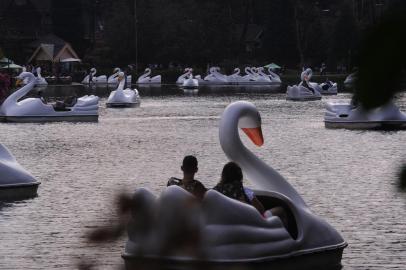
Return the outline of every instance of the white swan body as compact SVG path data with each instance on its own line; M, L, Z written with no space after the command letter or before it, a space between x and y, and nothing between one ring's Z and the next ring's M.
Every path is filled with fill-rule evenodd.
M255 82L266 84L271 84L272 82L271 78L266 74L264 72L264 68L262 67L257 67L259 68L255 68L256 74L257 75L255 79L257 81Z
M380 107L367 111L361 106L356 107L349 104L337 104L331 103L327 104L324 118L325 126L329 128L364 129L406 129L406 114L400 111L398 107L392 102L390 102Z
M125 85L124 73L120 72L118 76L119 84L117 89L111 92L106 103L107 107L133 107L139 104L140 103L140 99L139 94L137 89L124 89Z
M327 81L325 82L320 84L314 83L310 83L318 85L319 89L319 92L323 95L337 95L338 91L338 88L337 83L331 81Z
M90 71L91 75L90 74L85 77L82 81L83 84L95 83L96 84L107 84L108 82L107 77L106 75L96 76L97 72L96 68L92 68Z
M55 111L54 107L50 104L45 104L38 98L28 98L18 101L33 89L36 83L36 78L32 73L24 72L17 77L22 80L28 77L28 84L15 91L4 101L0 109L1 114L6 118L6 121L17 122L43 122L66 121L73 121L77 122L84 121L98 121L98 97L93 95L80 97L72 107L68 107L63 111Z
M118 75L120 71L121 73L121 69L117 67L118 68L114 68L113 73L113 74L108 77L108 84L117 84L118 82Z
M42 77L41 72L41 67L37 67L36 72L37 72L36 85L41 86L48 85L48 84L44 77Z
M245 70L245 75L240 77L237 77L236 82L236 84L243 85L278 85L281 83L272 80L269 75L265 74L262 67L258 68L254 67L245 67L244 72Z
M138 207L129 229L129 239L126 244L124 257L128 270L137 259L147 258L161 260L161 262L182 263L184 267L189 263L202 260L209 263L229 265L233 263L247 265L251 263L271 263L276 260L288 262L297 261L290 269L300 269L300 263L296 259L306 257L306 263L317 263L323 255L330 262L335 264L340 262L343 250L347 244L337 231L326 222L314 215L294 188L277 172L258 158L242 144L238 132L239 126L258 146L263 143L260 127L261 121L259 113L252 103L240 101L227 106L222 116L219 127L220 144L227 157L240 165L247 178L264 190L256 191L257 197L280 200L285 206L287 211L291 212L296 231L289 231L276 216L264 218L250 205L229 198L213 190L207 191L201 204L191 204L192 195L178 186L170 186L157 198L145 189L138 189L133 196L134 201ZM197 254L191 255L178 250L177 243L173 242L173 237L191 229L200 241L194 242ZM161 252L169 245L178 252L166 253ZM199 258L198 254L205 254Z
M105 75L101 75L99 76L95 76L93 77L95 81L96 84L106 84L107 82L107 76ZM95 72L94 75L96 75L97 71L95 68Z
M211 67L209 70L210 73L203 79L206 83L207 84L227 84L229 83L228 78L229 77L219 72L220 68L218 67Z
M234 71L234 73L228 76L228 79L229 83L233 84L237 84L238 82L242 80L242 76L240 74L241 72L239 68L235 68Z
M282 82L281 79L279 75L273 72L271 67L269 67L268 70L269 75L268 76L270 77L271 81L275 83L279 83L280 84Z
M189 76L189 72L191 69L192 68L187 68L184 70L184 74L180 75L177 80L176 83L177 84L178 84L182 85L186 78L187 77Z
M86 77L82 80L82 84L86 84L95 83L96 81L95 77L96 73L97 72L95 68L91 68L89 74L85 76Z
M287 100L300 101L316 100L320 100L322 97L321 93L319 92L319 88L318 84L313 84L309 82L312 75L312 71L309 67L301 73L301 80L302 80L298 85L288 86L287 89L286 98ZM303 81L307 82L311 89L308 88L303 85Z
M27 198L36 196L38 187L40 183L27 171L17 162L15 158L11 153L4 145L0 144L0 200L19 199Z
M192 69L189 69L189 73L187 77L184 80L182 84L182 87L188 89L194 89L198 87L199 86L199 82L198 79L194 78L192 73Z
M21 83L21 85L26 85L28 82L28 78L25 78ZM18 75L20 75L24 72L27 72L27 68L24 66L23 65L22 72Z
M145 71L145 73L138 78L137 83L138 84L160 84L161 82L161 75L157 75L151 78L149 75L151 74L151 70L150 68L146 68Z

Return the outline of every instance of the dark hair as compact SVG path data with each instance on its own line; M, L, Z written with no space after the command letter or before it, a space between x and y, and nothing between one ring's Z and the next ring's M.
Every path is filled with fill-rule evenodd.
M242 171L240 167L237 163L233 162L228 162L223 168L221 176L221 181L224 183L228 183L236 181L242 182L243 176Z
M198 166L198 162L195 156L189 155L187 156L185 156L182 163L182 169L186 172L191 172L197 169Z

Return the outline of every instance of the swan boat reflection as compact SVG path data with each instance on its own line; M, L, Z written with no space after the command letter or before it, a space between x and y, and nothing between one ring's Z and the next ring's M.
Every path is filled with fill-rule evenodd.
M283 207L287 213L289 221L285 226L277 216L265 218L252 206L229 198L213 190L208 190L200 204L190 204L193 195L177 186L167 187L158 198L146 189L137 189L132 196L137 207L133 213L133 218L128 228L129 237L123 256L127 269L134 269L144 263L155 263L162 268L179 268L195 266L222 266L261 265L286 269L313 269L326 266L330 269L340 266L343 249L348 245L337 231L330 225L312 212L298 193L281 175L257 157L242 144L238 131L240 127L256 145L261 146L263 142L261 127L261 119L258 111L254 105L248 102L239 101L228 106L222 116L219 129L220 144L228 159L237 162L243 170L245 175L261 189L255 192L266 208L277 206ZM185 231L193 234L194 252L186 251L176 246L183 241L176 236L183 235ZM168 242L172 248L168 251Z

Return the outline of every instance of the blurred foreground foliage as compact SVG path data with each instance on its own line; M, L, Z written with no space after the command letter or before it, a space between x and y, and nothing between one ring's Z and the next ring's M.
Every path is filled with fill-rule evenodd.
M372 109L385 104L394 98L397 93L403 90L401 83L406 76L406 22L405 9L401 8L392 10L385 15L380 22L369 29L360 45L360 50L358 62L358 80L357 80L354 94L356 99L367 109ZM399 179L399 186L401 190L406 191L406 164L404 164Z
M392 99L396 93L401 91L401 79L405 76L406 58L406 21L405 10L390 11L383 17L381 22L371 27L363 40L361 44L358 62L358 80L356 84L355 93L356 97L365 108L370 109L383 105Z
M405 163L400 171L399 176L399 187L401 191L406 191L406 165Z

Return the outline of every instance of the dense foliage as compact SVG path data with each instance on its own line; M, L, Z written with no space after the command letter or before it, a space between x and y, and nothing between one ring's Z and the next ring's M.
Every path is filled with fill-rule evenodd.
M271 61L294 67L305 65L318 65L323 61L334 67L338 64L351 65L350 61L358 40L358 26L352 11L352 1L333 0L329 1L293 0L288 1L280 0L269 1L265 0L230 0L222 1L176 0L172 1L162 0L120 0L114 1L100 0L99 4L102 8L105 38L108 45L112 48L114 61L123 63L135 58L135 52L138 48L138 60L143 63L167 63L172 62L186 64L205 65L209 63L217 64L260 63L264 64Z

